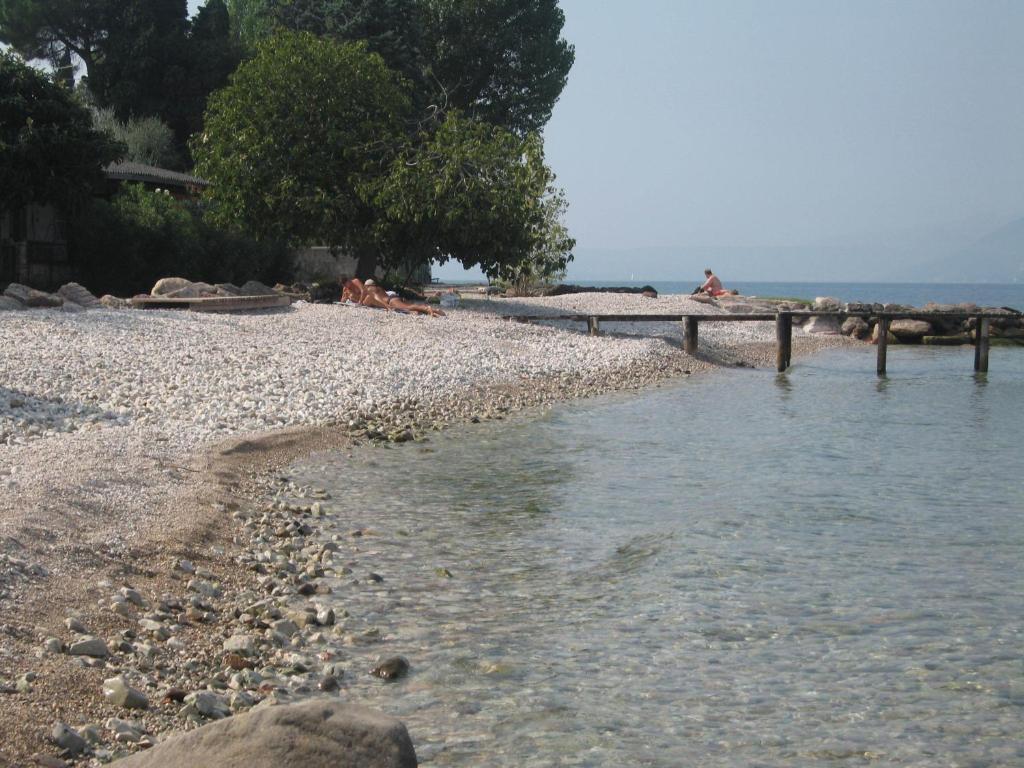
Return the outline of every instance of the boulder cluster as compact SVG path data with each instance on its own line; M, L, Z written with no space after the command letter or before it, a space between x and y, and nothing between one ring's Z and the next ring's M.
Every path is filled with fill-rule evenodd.
M16 311L28 309L60 309L70 313L84 311L102 306L115 307L122 301L111 296L104 296L101 300L78 283L72 282L62 286L54 293L44 292L19 283L10 283L0 296L0 311Z
M928 303L922 308L893 304L843 302L832 297L818 297L811 307L814 311L837 312L835 316L794 317L794 325L801 325L805 332L816 334L840 334L877 343L880 331L876 314L910 314L914 317L891 320L887 342L903 344L946 345L972 344L977 321L975 317L963 317L973 313L1000 314L991 320L990 335L1009 344L1024 344L1024 317L1019 313L1006 308L984 308L972 303L948 304Z

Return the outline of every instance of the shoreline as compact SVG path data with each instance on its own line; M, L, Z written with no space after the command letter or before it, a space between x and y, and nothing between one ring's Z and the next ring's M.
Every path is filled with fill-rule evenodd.
M298 426L233 436L191 451L173 465L158 453L149 471L121 480L133 494L155 489L143 526L109 536L120 520L60 520L79 542L75 548L51 553L66 561L62 570L42 565L50 575L26 575L3 600L3 628L10 649L1 660L0 679L13 682L28 671L36 675L25 692L0 695L0 766L19 764L37 754L62 754L47 738L55 720L77 729L90 722L100 727L94 750L103 757L136 750L169 733L206 719L181 716L182 702L161 699L178 674L216 688L231 670L224 666L223 640L240 629L236 616L258 591L261 574L251 561L243 569L237 558L246 556L246 511L267 500L276 474L289 465L318 451L354 448L370 438L403 442L446 426L504 417L604 393L638 391L680 378L692 372L721 369L720 359L703 355L695 360L676 350L673 365L660 356L639 367L635 362L577 377L553 374L518 383L466 389L442 423L432 409L395 410L385 418L341 425ZM133 649L100 661L61 653L40 655L46 636L66 642L74 637L61 623L72 615L95 636ZM126 710L104 701L101 691L103 681L121 672L148 697L149 710ZM721 349L727 360L760 367L774 359L774 345L769 341L728 344ZM199 602L212 610L188 614L189 582L196 579L217 585L222 596ZM116 429L89 433L97 462L117 461ZM855 345L846 339L800 337L794 352L803 357L825 347ZM69 474L70 501L88 507L88 483L95 480L87 466L79 477ZM134 638L121 634L147 616L165 626L168 637L159 641L160 632L134 630ZM143 596L144 607L116 597L128 587ZM117 741L114 717L142 727L121 729L124 738ZM284 692L257 687L253 697L275 699ZM195 572L186 574L176 563L189 559ZM97 543L115 541L108 554ZM305 510L302 524L316 525ZM5 551L10 551L11 535L5 537ZM56 441L75 441L75 434Z

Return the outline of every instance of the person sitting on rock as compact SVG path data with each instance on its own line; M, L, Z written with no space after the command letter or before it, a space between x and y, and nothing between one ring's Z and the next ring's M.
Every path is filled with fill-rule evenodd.
M724 289L720 280L710 268L704 270L706 280L701 286L694 290L693 295L703 294L712 297L712 298L725 295L737 295L738 291L730 291Z

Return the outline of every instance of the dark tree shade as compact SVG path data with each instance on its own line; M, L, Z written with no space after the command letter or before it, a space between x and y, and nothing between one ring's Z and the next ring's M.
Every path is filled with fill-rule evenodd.
M10 54L0 54L0 209L16 208L29 203L52 203L69 207L89 196L103 180L102 168L123 153L125 147L93 129L90 113L75 101L69 92Z

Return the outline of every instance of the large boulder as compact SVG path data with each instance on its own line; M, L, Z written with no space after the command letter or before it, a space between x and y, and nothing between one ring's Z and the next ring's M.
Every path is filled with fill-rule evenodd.
M64 284L58 291L58 295L63 298L65 302L70 302L87 309L96 308L100 306L99 299L87 289L81 285L75 282Z
M258 281L250 280L243 284L239 290L241 296L263 296L276 295L275 290Z
M60 307L63 303L63 299L59 296L43 292L22 284L10 283L2 294L14 300L29 308L47 308Z
M811 334L826 334L835 335L841 332L839 320L836 316L812 316L803 326L804 332Z
M901 341L915 341L920 339L925 336L933 335L934 332L931 323L921 320L909 319L899 319L891 321L889 331Z
M151 296L163 296L191 285L191 281L180 277L169 277L158 280L151 290Z
M26 306L21 302L7 295L0 295L0 311L17 311L26 309Z
M167 298L187 298L189 299L211 297L219 295L214 286L204 282L195 282L163 294Z
M841 303L839 299L832 297L816 297L813 304L813 309L816 311L837 311L841 308Z
M418 764L412 743L404 724L390 716L355 705L316 700L293 705L265 707L219 721L169 739L147 751L138 753L117 762L118 768L178 768L184 764L193 768L415 768Z
M845 335L861 339L865 338L870 332L870 327L866 321L859 317L848 317L843 323L841 327L841 332Z

